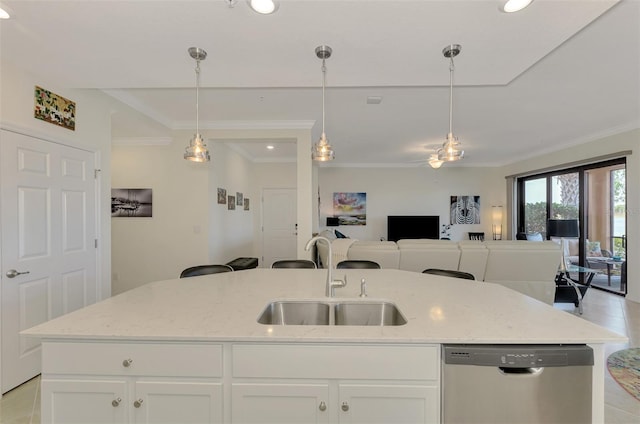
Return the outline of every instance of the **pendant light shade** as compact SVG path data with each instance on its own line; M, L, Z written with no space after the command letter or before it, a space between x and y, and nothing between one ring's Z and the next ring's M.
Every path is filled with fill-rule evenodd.
M450 93L449 116L449 131L446 140L443 144L429 160L429 164L434 168L439 168L443 162L448 162L460 160L464 157L464 151L461 147L460 143L453 133L453 88L454 66L453 58L457 56L461 50L461 45L457 44L453 44L446 46L443 50L444 57L450 59Z
M312 159L320 162L324 162L333 160L335 155L332 147L328 142L325 131L325 95L326 71L325 60L331 56L332 50L329 46L321 45L315 49L316 56L322 60L322 133L320 139L312 148Z
M210 162L210 155L207 147L199 131L199 93L200 61L206 59L207 53L203 49L192 47L188 49L188 50L191 57L196 60L196 66L195 70L196 76L196 133L185 150L184 159L196 162Z

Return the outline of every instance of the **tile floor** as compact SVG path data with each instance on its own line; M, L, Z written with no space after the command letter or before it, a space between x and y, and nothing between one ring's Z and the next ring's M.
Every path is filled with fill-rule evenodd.
M627 335L629 342L622 344L607 344L605 348L607 356L615 351L629 347L640 347L640 304L628 301L619 296L598 290L590 289L584 299L584 311L583 318L621 334ZM4 395L0 401L0 424L40 424L40 403L39 376ZM605 424L623 424L640 423L640 402L631 396L612 379L605 370ZM574 313L573 304L557 304L556 307L569 313Z

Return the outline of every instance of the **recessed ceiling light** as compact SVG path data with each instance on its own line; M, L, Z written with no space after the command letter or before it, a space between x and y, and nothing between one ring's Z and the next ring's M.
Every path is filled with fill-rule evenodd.
M269 150L272 150L276 147L272 145L268 145L265 147Z
M277 3L273 0L249 0L250 7L258 13L263 14L270 14L276 11L278 7Z
M525 8L531 4L533 0L508 0L505 4L503 8L504 12L510 13L519 11Z
M0 19L9 19L10 17L9 13L3 9L1 7L0 10Z

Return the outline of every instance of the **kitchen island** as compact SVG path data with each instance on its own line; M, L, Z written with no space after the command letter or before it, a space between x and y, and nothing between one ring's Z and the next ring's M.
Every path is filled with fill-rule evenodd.
M364 301L385 300L394 303L407 321L405 325L387 326L311 325L264 325L256 319L271 301L293 299L324 299L326 270L258 269L196 277L154 282L22 332L42 339L42 422L386 422L440 422L441 345L452 343L487 344L588 344L594 349L592 422L604 422L604 342L625 342L626 338L502 286L397 270L345 270L334 276L347 276L348 286L336 290L336 300ZM366 279L368 298L359 298L361 277Z

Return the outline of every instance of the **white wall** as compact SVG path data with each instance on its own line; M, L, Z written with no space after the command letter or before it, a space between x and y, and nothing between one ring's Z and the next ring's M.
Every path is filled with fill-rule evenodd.
M209 253L210 263L226 263L238 257L255 256L254 231L254 216L259 214L259 191L255 188L252 163L224 145L220 144L216 145L209 143L212 148L212 161L210 166L209 177L210 202L209 213L210 226L209 233ZM234 210L228 210L228 204L217 204L217 187L227 189L227 195L237 197L238 192L250 200L250 210L246 212L242 206L236 205Z
M261 257L262 238L261 227L261 195L264 188L297 188L297 176L300 168L296 163L262 164L253 163L222 143L217 143L217 139L280 137L305 138L310 137L300 132L240 130L206 130L201 131L209 146L212 160L208 163L192 163L183 159L184 150L193 135L192 131L175 131L171 133L172 142L168 145L147 145L141 146L113 145L113 188L153 188L153 218L113 218L113 277L114 293L119 293L156 280L176 278L182 270L190 266L212 263L225 263L238 257ZM250 200L250 210L246 211L237 204L235 210L228 210L227 204L217 204L217 191L219 187L227 190L227 195L236 196L237 191ZM310 203L301 207L299 198L299 208L306 219L306 227L311 228Z
M117 294L152 281L174 278L187 266L209 263L208 246L209 216L208 179L209 164L196 164L183 159L184 148L193 134L177 133L169 146L114 146L112 152L112 184L114 188L149 188L153 190L153 216L149 218L112 218L113 247L112 252L113 293Z
M334 192L367 192L367 226L341 226L337 229L350 237L362 240L378 240L387 237L387 215L439 215L441 224L450 223L449 215L450 195L480 195L481 223L477 225L454 225L451 230L451 239L459 240L468 238L467 232L484 231L486 238L492 238L491 205L505 205L504 179L502 173L495 168L474 168L443 166L437 170L425 167L415 168L322 168L317 172L320 189L320 218L319 229L325 229L326 217L334 215L332 201Z
M640 166L640 157L638 150L640 146L640 129L610 136L552 153L541 155L537 157L517 162L501 168L501 173L506 176L534 171L540 169L611 154L632 149L633 153L627 157L626 175L627 179L627 267L628 293L627 298L640 303Z

